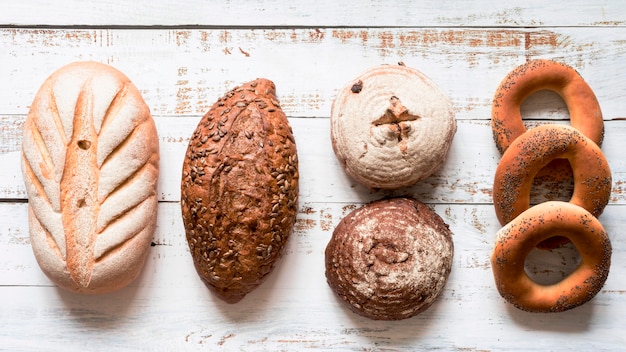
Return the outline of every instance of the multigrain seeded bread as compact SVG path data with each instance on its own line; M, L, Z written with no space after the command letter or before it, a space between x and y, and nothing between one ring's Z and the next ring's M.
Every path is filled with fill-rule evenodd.
M353 80L339 91L332 104L330 120L331 142L336 156L348 175L360 183L372 189L395 189L411 185L429 176L443 165L452 142L457 127L451 100L434 82L418 70L401 65L381 65L368 70Z
M35 97L25 123L22 148L22 171L29 202L29 230L32 247L40 268L55 284L69 290L84 293L105 293L125 286L135 279L142 269L156 225L157 207L157 184L159 165L159 149L157 132L148 107L137 89L124 74L110 66L94 62L77 62L64 66L52 74L42 85Z
M453 255L453 245L452 234L448 227L438 215L425 205L414 199L408 198L394 198L372 202L350 213L342 219L334 231L325 251L325 261L327 282L331 288L349 307L353 312L372 319L381 320L398 320L411 317L427 309L441 293L451 270Z
M215 103L200 121L190 140L183 164L181 187L181 203L183 220L190 250L197 272L206 285L228 303L236 303L261 283L272 270L282 253L295 221L297 211L298 191L298 162L295 143L291 127L276 98L274 83L266 79L258 79L233 89Z

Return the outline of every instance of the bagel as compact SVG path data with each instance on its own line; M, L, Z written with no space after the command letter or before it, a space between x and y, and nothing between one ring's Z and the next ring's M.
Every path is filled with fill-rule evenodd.
M601 214L609 199L612 185L611 172L607 161L601 150L595 143L573 127L566 125L547 124L530 129L512 143L501 158L496 170L493 191L493 199L497 218L502 225L506 224L530 207L530 193L533 179L539 170L551 161L558 158L568 159L572 167L574 175L574 188L570 203L583 207L596 217Z
M504 78L496 90L492 104L492 127L493 137L500 154L504 153L515 139L522 135L526 130L522 120L520 108L525 99L539 90L549 90L558 94L565 102L569 111L571 125L600 146L604 136L604 129L602 113L597 99L593 91L576 70L566 64L544 59L529 61L515 68ZM547 180L561 181L571 179L572 173L571 167L563 160L555 160L537 175Z
M501 82L495 93L492 105L492 130L495 143L500 153L504 153L516 138L522 135L526 130L521 117L520 107L524 100L534 93L540 90L550 90L560 95L566 104L570 115L571 125L600 146L604 136L604 128L602 114L598 101L593 91L576 70L565 64L543 59L529 61L512 70Z
M567 202L557 201L549 201L537 205L527 210L505 226L498 232L495 246L491 258L491 264L496 286L501 296L507 301L522 310L533 312L561 312L581 305L592 299L602 288L608 276L610 266L612 249L609 237L597 218L583 208ZM539 243L549 238L555 234L567 237L575 246L581 257L581 261L577 268L560 282L550 285L541 285L531 280L524 270L526 257Z

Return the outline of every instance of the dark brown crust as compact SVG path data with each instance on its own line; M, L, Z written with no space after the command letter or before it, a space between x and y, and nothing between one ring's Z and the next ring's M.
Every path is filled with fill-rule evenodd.
M451 231L439 216L425 205L411 198L395 198L372 202L348 214L337 226L325 252L326 277L329 285L340 298L345 301L353 312L372 319L389 320L397 320L411 317L427 309L441 293L451 270L454 249Z
M534 312L559 312L571 309L581 305L592 299L602 288L609 274L612 248L609 237L600 223L592 214L580 207L566 202L551 201L542 203L527 210L499 231L491 260L495 283L501 296L519 309ZM559 283L547 286L534 283L524 271L525 259L532 249L551 236L555 232L561 233L573 242L581 256L581 262L576 269Z
M496 170L493 191L493 197L496 214L501 224L505 225L517 216L530 207L530 191L533 179L539 170L553 160L559 158L568 159L574 171L574 192L570 202L583 207L597 217L601 214L609 200L612 184L611 172L605 156L596 144L571 126L563 125L543 125L529 130L513 142L504 154Z
M291 127L276 98L274 83L266 79L258 79L231 90L216 102L200 121L190 140L183 166L181 186L181 208L188 242L197 272L207 286L228 303L236 303L259 285L271 271L282 253L295 221L297 211L298 189L298 162L295 143Z
M545 59L538 59L529 61L515 68L505 77L496 90L492 104L492 131L494 140L499 151L502 155L515 139L522 135L526 130L521 117L520 107L524 100L534 93L540 90L550 90L560 95L567 105L570 115L571 125L601 147L604 135L604 127L602 113L597 98L590 87L575 69L565 64ZM571 169L567 163L562 160L554 160L537 174L548 179L563 180L569 179L573 176Z

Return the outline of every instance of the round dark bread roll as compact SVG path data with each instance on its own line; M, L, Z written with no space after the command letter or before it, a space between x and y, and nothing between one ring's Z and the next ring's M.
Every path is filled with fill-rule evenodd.
M336 228L325 252L325 261L327 282L334 292L356 313L369 318L379 320L399 320L414 316L428 308L442 292L451 270L453 258L453 246L452 233L444 222L435 212L419 201L409 198L394 198L372 202L352 212L342 219Z

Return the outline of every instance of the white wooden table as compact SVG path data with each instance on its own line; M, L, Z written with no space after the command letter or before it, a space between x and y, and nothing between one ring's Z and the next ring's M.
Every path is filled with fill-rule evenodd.
M626 266L625 209L626 157L626 3L617 0L552 2L541 0L516 3L496 0L361 1L343 5L333 0L299 1L257 0L245 3L234 1L164 1L156 5L150 1L62 1L7 1L0 6L0 350L254 350L277 351L304 350L548 350L622 350L626 348ZM157 123L161 146L158 226L146 265L140 277L130 286L109 295L81 296L57 289L41 272L33 256L28 236L27 202L19 166L22 127L34 94L45 78L60 66L76 60L93 60L111 64L130 77L143 94ZM559 314L532 314L515 309L500 297L493 282L489 258L498 224L492 204L492 183L499 156L491 137L490 114L493 93L502 78L516 66L531 58L553 58L575 67L595 91L603 110L606 132L603 148L613 172L613 194L601 219L613 243L612 271L602 291L589 304ZM179 204L180 169L187 142L201 116L218 97L234 86L257 77L272 78L295 133L300 162L301 187L298 219L284 256L268 281L238 304L229 305L212 296L196 275L185 239ZM351 210L371 200L393 195L411 195L433 207L454 231L455 252L453 270L443 294L431 308L416 317L396 322L372 321L353 314L331 292L324 277L324 249L336 224ZM412 188L394 192L371 192L346 177L336 160L329 141L330 104L338 89L370 66L401 61L426 73L453 98L459 127L444 168ZM568 112L562 100L552 93L538 92L522 106L529 124L550 121L567 124ZM541 280L555 280L575 264L576 252L568 248L552 253L538 253L528 260L529 270ZM569 187L557 185L535 189L534 200L567 199Z

